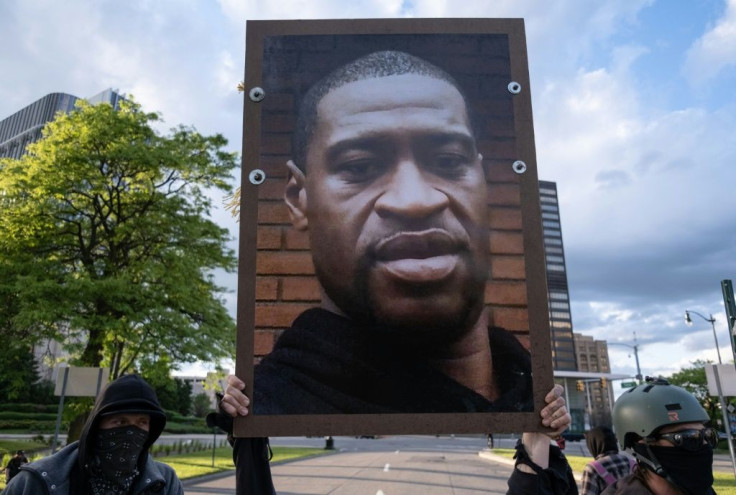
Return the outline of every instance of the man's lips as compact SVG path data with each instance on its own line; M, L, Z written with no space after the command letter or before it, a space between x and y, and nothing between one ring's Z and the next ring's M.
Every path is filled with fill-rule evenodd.
M376 244L374 250L375 258L379 261L389 261L403 259L423 259L457 253L465 243L457 239L448 232L439 228L418 232L400 232L383 239Z
M381 240L375 247L374 253L377 267L393 278L412 283L428 283L440 281L447 277L454 271L460 260L460 252L465 244L444 230L438 229L432 229L427 231L415 232L401 232Z

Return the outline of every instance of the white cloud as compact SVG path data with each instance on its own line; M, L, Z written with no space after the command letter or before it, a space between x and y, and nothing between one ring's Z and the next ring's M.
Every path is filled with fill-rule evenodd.
M636 76L630 72L630 66L643 51L635 48L620 53L611 68L581 69L569 79L551 78L535 100L535 122L540 178L559 181L565 243L569 253L579 250L600 251L603 256L614 251L668 250L685 241L682 234L708 231L736 218L730 181L713 180L725 174L724 164L736 161L736 148L731 137L736 121L730 112L688 108L665 111L654 109L641 99Z
M693 85L703 84L717 75L727 67L736 65L736 0L727 0L723 16L716 22L714 26L693 44L687 52L683 72Z
M340 0L284 0L277 2L262 0L218 0L219 5L227 17L233 22L244 27L246 20L291 19L362 18L373 17L396 17L401 15L403 2L399 0L358 0L347 2Z

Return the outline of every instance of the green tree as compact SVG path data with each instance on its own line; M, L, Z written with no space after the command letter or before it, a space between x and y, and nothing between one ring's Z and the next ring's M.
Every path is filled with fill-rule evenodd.
M202 392L194 396L192 401L193 405L193 412L194 416L199 417L205 417L213 408L212 400L210 398L206 393Z
M192 413L192 384L180 378L174 378L177 394L177 406L176 410L182 415L187 416Z
M677 385L686 389L695 396L711 418L712 424L718 424L722 423L722 415L720 410L719 399L717 396L711 396L708 390L705 366L713 363L711 361L699 360L691 362L692 366L684 368L666 378L670 384Z
M38 379L32 347L24 342L19 342L13 339L6 339L0 347L0 397L3 397L3 402L21 403L26 402L35 402L32 386Z
M184 380L171 376L170 371L172 367L168 357L164 355L160 357L147 358L141 359L141 368L140 372L143 377L154 389L161 405L164 409L177 412L182 415L186 416L191 414L192 406L192 385Z
M132 368L144 357L167 355L172 363L215 360L233 353L234 325L220 298L225 289L213 283L213 270L234 271L236 256L226 247L228 232L209 219L211 205L208 190L231 191L228 181L237 156L223 150L227 143L221 135L203 136L191 128L180 126L163 135L154 129L161 116L145 112L131 100L116 111L110 105L81 103L73 113L61 114L44 128L42 139L28 147L28 153L19 159L0 159L0 274L0 299L11 302L0 310L0 326L11 335L16 335L31 343L44 339L58 340L73 357L72 365L111 366L112 379Z

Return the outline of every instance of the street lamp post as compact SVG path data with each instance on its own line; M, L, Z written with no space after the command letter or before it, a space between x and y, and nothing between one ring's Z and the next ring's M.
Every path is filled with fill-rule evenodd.
M707 318L701 314L695 311L685 310L685 321L688 326L692 326L693 322L690 317L690 313L695 314L703 319L708 322L711 323L715 342L718 358L719 364L722 364L722 361L718 343L715 327L715 319L711 313L710 318Z
M732 437L730 430L730 426L726 404L722 391L718 370L716 365L711 365L713 369L722 414L724 430L727 436L731 459L735 475L736 473L736 455L734 452ZM718 357L719 364L722 364L721 356L715 329L715 319L710 313L710 318L707 318L698 312L686 310L685 313L685 321L687 325L692 326L693 324L689 314L692 313L711 323Z
M619 345L627 347L633 349L635 358L637 372L636 377L637 382L640 384L642 383L643 377L641 372L638 354L638 344L636 340L636 336L634 333L634 340L635 344L633 345L623 343L609 342L608 341L608 345Z

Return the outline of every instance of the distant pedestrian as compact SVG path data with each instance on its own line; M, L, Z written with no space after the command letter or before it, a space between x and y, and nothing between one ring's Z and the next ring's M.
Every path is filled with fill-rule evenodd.
M561 435L560 435L554 439L557 445L560 449L561 450L565 450L566 446L566 439Z
M633 458L619 452L616 436L609 427L597 427L592 429L585 434L588 449L594 460L586 465L582 475L582 486L581 495L599 495L608 486L612 484L618 479L628 476L633 470L636 462Z
M8 463L5 469L6 483L10 481L20 470L20 468L23 464L27 464L29 462L23 450L18 450Z

